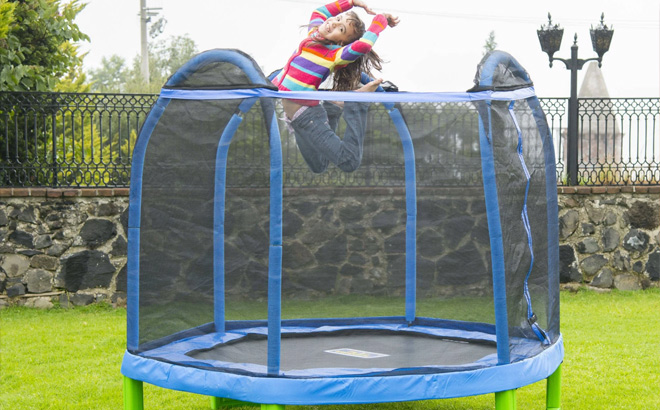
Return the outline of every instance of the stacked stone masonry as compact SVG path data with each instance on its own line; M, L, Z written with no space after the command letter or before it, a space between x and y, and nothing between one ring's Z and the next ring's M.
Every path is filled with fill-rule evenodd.
M62 306L81 305L102 301L122 305L126 298L126 278L128 207L128 189L32 189L0 188L0 307L13 304L47 308L58 304ZM660 285L660 187L559 187L560 278L562 283L578 283L604 289L637 290ZM378 287L383 278L375 256L371 275L363 275L360 286L366 293ZM305 216L319 218L315 213L295 212L284 212L290 224L304 226L314 222L304 220ZM400 238L400 234L387 238L369 238L374 242L383 243ZM305 254L304 243L299 246L291 251ZM339 279L351 277L339 269ZM351 263L365 259L353 254ZM336 291L340 293L344 284L340 279ZM387 209L377 211L387 215ZM351 207L347 203L342 212ZM322 246L335 246L330 242Z
M615 288L621 290L638 290L653 286L657 287L660 280L660 187L600 187L594 188L580 187L560 189L559 204L560 276L561 283L578 282L598 288Z
M0 188L0 307L12 303L36 307L48 308L57 303L62 306L83 305L101 301L123 304L126 297L126 264L127 244L126 240L128 196L128 189L22 189Z

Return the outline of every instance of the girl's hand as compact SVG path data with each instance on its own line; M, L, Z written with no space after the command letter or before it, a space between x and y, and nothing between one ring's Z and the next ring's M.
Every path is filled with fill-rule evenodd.
M389 27L394 27L399 24L400 21L399 18L388 13L380 13L387 19Z
M364 9L367 13L367 14L374 15L376 14L373 10L368 7L364 1L360 0L353 0L353 6L356 7L360 7Z

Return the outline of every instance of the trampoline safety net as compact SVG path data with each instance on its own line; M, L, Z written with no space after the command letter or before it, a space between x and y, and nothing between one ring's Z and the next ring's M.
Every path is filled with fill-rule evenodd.
M257 80L232 63L204 63L204 54L174 76L151 113L137 143L136 152L143 150L143 163L134 163L129 230L129 352L146 355L176 341L210 338L247 324L254 329L245 343L209 343L188 349L187 358L267 365L267 340L273 329L308 322L313 324L370 323L353 335L365 343L342 342L343 331L316 341L323 352L340 349L328 362L317 362L314 354L297 345L304 332L284 331L278 365L283 370L334 366L342 368L372 366L345 362L348 355L391 355L393 369L470 364L490 355L513 362L540 352L559 337L556 211L556 188L552 139L529 81L520 83L520 75L502 63L495 68L496 80L484 81L480 65L475 88L467 93L327 93L333 101L369 106L361 164L354 172L344 172L331 163L323 173L312 173L301 154L294 135L284 122L281 100L256 65ZM485 336L461 358L425 347L428 340L401 341L388 326L424 326L429 323L444 323L457 332L436 336L450 347L463 342L465 332L478 328ZM422 357L409 356L406 363L397 362L387 340L414 348ZM348 123L340 117L336 135L343 136ZM275 304L281 319L271 324ZM293 363L295 356L307 357L307 363ZM504 339L495 328L505 326Z

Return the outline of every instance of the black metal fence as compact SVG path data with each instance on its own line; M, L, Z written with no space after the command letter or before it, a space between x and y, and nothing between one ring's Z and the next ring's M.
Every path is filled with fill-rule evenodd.
M0 92L0 186L95 187L124 187L129 185L132 151L140 128L157 97L153 95Z
M660 141L659 137L660 123L660 99L629 99L625 98L607 99L585 98L578 101L579 116L578 161L578 181L596 185L618 185L637 184L660 185Z
M156 95L0 92L0 186L95 187L126 187L129 183L133 147L142 124L156 99ZM660 185L660 98L598 99L579 99L578 182L585 185ZM284 145L286 182L287 186L304 186L320 178L329 183L350 184L353 179L365 181L370 185L397 185L403 176L392 172L392 167L381 166L375 161L370 167L356 171L370 173L361 176L332 171L320 176L308 172L292 141L283 141ZM558 184L567 185L566 160L568 156L566 140L567 112L568 98L540 98L541 103L552 131L555 144ZM424 112L410 112L406 115L413 115L421 121L430 120ZM386 117L386 113L375 110L372 115L376 121ZM256 147L246 147L241 155L249 155ZM365 160L370 155L365 146Z

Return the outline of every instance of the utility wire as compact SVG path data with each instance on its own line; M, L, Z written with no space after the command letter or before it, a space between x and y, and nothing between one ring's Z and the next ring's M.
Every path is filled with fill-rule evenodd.
M387 9L388 12L404 15L432 16L452 19L475 20L480 20L494 22L498 22L528 24L537 24L540 26L546 23L546 13L540 18L535 17L515 16L491 15L468 13L458 13L439 11L429 11L405 9ZM660 22L652 20L633 20L611 19L607 18L605 23L610 26L622 27L640 29L656 29L660 28ZM600 22L598 14L593 20L569 18L567 19L562 18L558 19L560 26L571 25L581 25L588 24L595 25ZM313 6L319 4L319 0L279 0L284 2L305 4Z

